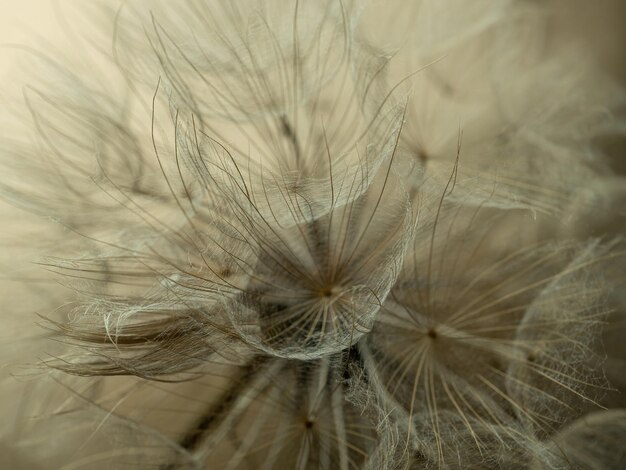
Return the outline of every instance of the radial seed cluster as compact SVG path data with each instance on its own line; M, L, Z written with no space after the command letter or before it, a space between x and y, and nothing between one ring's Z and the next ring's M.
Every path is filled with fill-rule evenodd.
M133 0L119 4L89 2L75 18L89 25L91 42L76 50L25 52L22 106L15 105L15 134L3 141L1 197L18 208L53 221L35 245L42 271L60 285L38 311L47 341L39 378L23 398L23 416L15 434L19 449L51 468L272 469L616 469L625 464L626 417L602 368L609 353L607 375L619 375L624 360L602 349L607 326L623 316L623 211L614 215L621 226L592 230L585 220L625 196L607 183L621 177L600 142L605 137L624 138L625 125L616 108L625 98L623 87L599 66L588 44L553 37L559 2L420 0L380 2L353 0L186 0L178 2Z

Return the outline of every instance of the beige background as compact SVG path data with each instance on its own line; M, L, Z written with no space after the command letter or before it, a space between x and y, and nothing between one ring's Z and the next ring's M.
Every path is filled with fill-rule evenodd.
M4 46L14 43L36 44L36 37L39 36L51 39L58 37L62 34L62 30L55 22L55 9L53 0L0 0L0 43ZM15 58L13 52L3 46L0 51L0 77L5 80L10 71Z

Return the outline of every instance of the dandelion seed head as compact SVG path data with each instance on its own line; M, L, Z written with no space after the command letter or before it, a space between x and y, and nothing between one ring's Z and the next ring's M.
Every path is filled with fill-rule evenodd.
M587 43L559 41L552 31L557 8L538 2L475 2L410 0L406 2L268 0L156 2L138 0L118 5L99 2L84 6L95 40L66 48L43 53L29 49L22 110L15 109L16 130L0 143L3 155L0 196L18 208L55 219L58 231L25 237L21 244L50 255L37 264L51 275L23 282L34 293L43 284L52 295L37 292L45 334L53 343L40 368L47 378L24 394L17 438L20 448L42 462L65 468L129 467L249 469L618 468L623 456L617 449L624 431L622 411L590 412L618 401L603 375L602 331L609 347L607 376L621 375L616 346L624 253L619 227L620 175L601 138L623 134L623 124L613 110L624 96L623 87L597 68ZM35 304L10 300L12 308ZM49 288L50 277L64 289Z

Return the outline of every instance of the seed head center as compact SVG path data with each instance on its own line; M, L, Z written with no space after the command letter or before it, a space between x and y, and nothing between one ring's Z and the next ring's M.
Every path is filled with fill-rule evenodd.
M329 298L333 296L335 292L333 288L330 286L326 286L319 290L320 297Z

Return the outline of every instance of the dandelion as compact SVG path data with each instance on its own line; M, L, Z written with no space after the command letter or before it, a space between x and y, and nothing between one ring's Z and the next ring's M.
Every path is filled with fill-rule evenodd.
M593 378L598 359L592 351L593 332L607 313L603 301L610 288L599 279L592 278L607 249L596 243L580 246L576 244L531 243L513 250L494 249L493 234L507 213L491 209L462 208L444 201L435 209L429 237L416 237L415 249L406 258L404 270L382 309L374 329L360 344L369 376L373 376L382 397L406 419L407 448L416 447L425 460L443 466L467 465L471 462L501 461L504 454L512 462L541 451L540 439L558 427L559 423L593 401L591 392L602 390L602 377Z
M95 48L108 67L81 66L76 60L27 50L31 73L53 77L50 85L34 79L24 90L24 111L14 115L32 129L33 138L3 138L5 178L0 183L0 195L16 207L53 219L59 226L58 244L37 243L47 256L37 263L66 287L49 300L41 297L40 322L51 345L39 366L45 375L24 393L14 438L20 457L62 468L260 469L587 468L617 468L622 462L623 412L612 408L613 391L603 372L602 328L618 313L624 238L613 229L592 238L571 228L593 219L585 214L616 204L620 192L597 187L597 181L619 181L594 139L623 130L610 108L623 91L579 50L573 55L566 45L544 48L553 10L525 2L408 2L401 18L386 19L375 2L246 0L241 3L189 0L175 7L165 2L96 3L84 8L96 34L108 38L111 48ZM619 376L620 362L611 350L606 376Z

